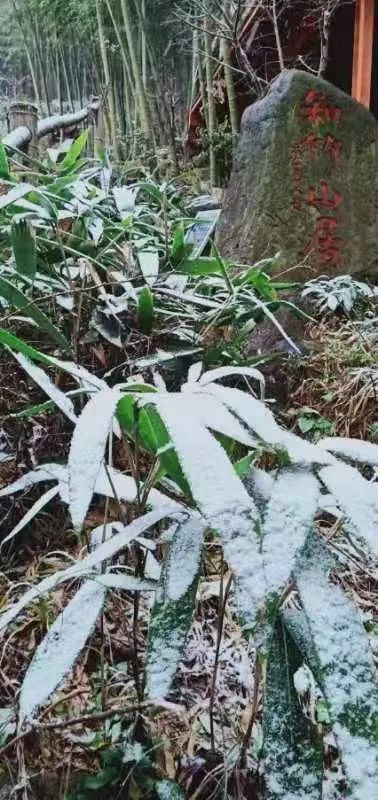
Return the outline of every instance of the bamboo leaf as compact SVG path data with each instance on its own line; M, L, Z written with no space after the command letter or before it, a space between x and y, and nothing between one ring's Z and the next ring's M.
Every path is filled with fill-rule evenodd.
M31 507L21 520L5 538L1 541L1 548L12 539L31 522L34 518L59 492L59 486L54 486L44 493Z
M137 255L140 268L146 283L151 286L155 283L159 273L159 254L157 250L140 250Z
M147 286L140 291L138 299L138 326L140 331L146 335L150 335L153 329L154 317L154 301L153 294Z
M115 390L106 388L96 394L87 404L78 420L72 437L68 462L70 510L72 520L75 527L80 528L84 521L95 489L96 481L103 462L108 437L112 427L112 423L116 407L119 400L119 393Z
M318 446L323 449L328 450L336 455L351 461L356 461L365 464L369 464L373 466L378 466L378 445L370 442L357 439L331 437L318 441Z
M349 786L348 796L353 800L374 800L378 795L378 692L373 658L368 639L354 604L347 598L341 588L330 581L329 576L333 563L323 545L315 539L295 572L298 591L304 612L290 611L285 613L285 623L299 644L304 649L308 663L323 692L327 705L332 728L340 751L340 756Z
M18 222L13 222L11 230L11 241L18 274L25 276L31 280L35 277L37 265L37 254L35 234L31 225L25 219Z
M378 497L375 485L365 480L355 468L342 463L333 466L324 468L319 473L321 479L345 515L345 526L351 535L368 547L371 553L378 556Z
M68 342L62 333L54 326L46 315L39 308L36 304L29 300L25 294L4 277L0 277L0 296L4 297L10 305L27 314L38 326L42 330L46 332L49 336L58 346L64 350L70 350Z
M68 152L59 166L61 171L70 170L76 166L77 162L85 148L86 147L89 133L89 129L87 127L73 143L70 148Z
M147 685L149 696L153 699L164 698L169 691L185 642L186 637L193 617L199 574L200 561L205 524L199 519L193 517L180 525L171 542L169 553L163 565L161 582L151 614L149 630L147 668Z
M82 560L64 570L59 571L49 576L23 594L19 600L0 614L0 631L6 627L31 603L64 582L88 575L102 563L109 560L120 551L127 547L132 541L137 540L140 535L162 520L169 517L174 518L176 514L167 506L161 506L159 509L149 512L123 528L121 532L102 544Z
M199 509L210 526L219 532L222 538L225 556L236 577L236 597L240 613L243 619L249 619L251 605L254 606L253 579L254 560L258 551L258 535L260 523L259 515L253 501L248 495L221 445L198 420L191 412L191 394L187 395L187 406L185 414L183 404L178 402L174 395L151 395L175 448L181 467L190 487L191 494Z
M72 422L76 422L77 419L72 401L54 384L46 373L40 368L31 362L27 357L22 354L11 352L14 357L25 371L50 398L54 403Z
M0 140L0 178L10 180L11 176L10 171L8 159L5 148L2 142Z
M224 403L246 426L260 437L262 441L268 444L286 449L292 462L296 464L302 464L306 465L335 463L334 457L329 453L283 429L277 424L271 411L260 401L243 391L224 387L216 384L212 384L207 387L207 391L210 392Z
M19 715L20 726L34 717L37 710L41 708L64 679L72 668L92 631L103 606L106 595L106 588L98 583L87 581L57 618L38 647L25 676L20 694Z
M185 800L184 794L177 783L174 781L165 779L157 782L155 787L159 800Z
M300 654L287 632L278 624L275 629L270 648L268 657L263 716L266 789L266 800L322 800L323 760L322 743L311 728L309 721L303 715L293 683L293 676L302 663Z

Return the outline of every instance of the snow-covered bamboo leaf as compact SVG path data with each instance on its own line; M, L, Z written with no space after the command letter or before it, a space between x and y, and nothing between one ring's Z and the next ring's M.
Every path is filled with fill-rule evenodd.
M157 782L155 787L159 800L185 800L184 793L176 782L168 779L164 779Z
M203 366L203 361L198 361L191 365L188 371L187 382L188 385L196 383L199 381L202 372Z
M332 437L320 440L317 444L320 448L327 450L342 458L374 466L378 466L378 445L370 442L357 439Z
M97 619L102 609L106 594L106 587L95 582L87 581L59 615L38 647L25 676L21 690L19 708L19 722L21 727L26 722L32 719L35 714L45 703L62 682L72 668L94 628Z
M54 486L44 493L31 507L23 517L7 536L1 541L1 547L11 540L32 521L37 514L59 493L59 486Z
M90 399L78 420L72 438L68 463L69 479L70 512L74 526L80 528L83 523L94 493L96 482L104 457L108 437L111 430L114 413L120 396L117 391L106 388Z
M264 396L265 386L265 377L260 371L255 368L249 367L238 367L221 367L205 372L199 380L200 385L204 386L222 379L238 375L251 378L258 381L260 385L260 390L261 400Z
M266 589L266 602L271 606L274 601L278 601L283 590L306 543L307 538L312 529L316 512L318 507L319 487L317 480L312 473L295 469L288 469L279 474L273 486L271 496L267 506L262 535L262 542L261 551Z
M203 392L192 392L189 402L187 392L180 401L180 395L177 395L177 403L182 405L183 409L183 414L187 413L188 405L190 404L191 413L195 415L199 422L209 429L228 437L249 447L258 447L258 442L239 421L236 416L231 413L226 406L211 395L206 393L206 387Z
M205 523L194 517L180 525L171 542L168 555L163 566L160 585L151 614L149 630L147 666L147 686L149 695L152 699L163 698L169 691L184 645L194 612Z
M323 451L315 445L301 439L290 432L284 430L277 424L271 411L260 401L245 392L237 389L224 387L219 385L212 384L206 388L226 405L247 427L258 435L263 442L286 449L292 462L296 464L326 464L335 463L334 457L326 451Z
M57 464L45 464L28 473L7 486L0 489L0 498L3 497L9 496L18 492L23 491L38 483L56 480L64 480L67 474L67 471L65 467Z
M10 305L21 311L26 311L28 317L37 324L39 328L48 334L52 341L65 351L69 351L70 347L65 337L61 332L50 320L46 314L19 289L10 281L3 277L0 277L0 297L5 298Z
M65 394L52 382L50 378L44 370L37 366L29 359L21 353L11 352L14 357L25 371L48 396L61 411L73 422L77 420L73 404L69 397Z
M300 556L308 536L311 531L318 506L319 488L317 480L312 473L298 469L285 469L275 480L271 479L268 483L263 482L259 473L247 485L255 502L260 509L264 521L260 538L256 545L253 561L249 564L250 576L250 585L249 589L250 605L246 621L255 626L259 620L261 625L271 625L274 621L282 593L289 580L297 560ZM270 493L270 497L266 499L266 491ZM256 483L260 484L260 488L256 488Z
M137 591L143 592L148 591L156 591L157 587L157 583L154 581L138 578L132 575L109 572L105 574L96 576L95 582L109 589L132 592Z
M333 563L323 545L315 539L295 573L297 586L304 613L304 622L300 612L293 611L285 614L285 621L295 638L306 650L306 659L323 692L327 705L332 728L340 751L340 755L349 788L348 796L353 800L374 800L378 795L378 692L373 658L368 638L355 607L340 587L331 582L329 576Z
M107 384L101 379L87 370L83 367L72 362L61 360L52 356L41 352L7 330L0 329L0 343L13 351L21 353L30 359L48 365L57 367L69 374L91 391L106 388Z
M193 499L209 525L219 532L222 538L225 556L235 576L236 582L236 597L241 617L247 621L250 617L251 605L255 606L253 590L254 565L259 551L260 518L256 507L237 475L222 446L191 412L191 396L187 394L187 409L185 414L183 404L178 402L174 395L150 395L172 440L182 469L189 484Z
M52 590L60 584L86 575L90 575L97 566L110 559L149 529L163 519L171 516L171 510L162 507L158 510L150 512L138 518L120 532L101 545L79 562L44 579L38 584L23 594L18 601L0 615L0 632L25 608L35 600Z
M293 676L302 663L300 654L287 632L278 623L271 642L268 660L263 713L265 770L266 786L266 800L322 800L323 757L321 740L317 737L309 722L303 715L293 683Z
M361 476L357 469L339 462L337 465L323 468L320 472L320 478L334 498L337 504L345 515L345 526L349 534L367 546L373 555L378 556L378 496L375 485L370 483Z
M159 273L159 254L157 250L149 250L140 250L137 255L141 271L147 284L151 286L155 283Z
M264 518L267 503L270 499L274 486L275 481L277 474L276 470L269 472L255 467L251 467L243 478L243 482L248 492L254 499L262 517Z

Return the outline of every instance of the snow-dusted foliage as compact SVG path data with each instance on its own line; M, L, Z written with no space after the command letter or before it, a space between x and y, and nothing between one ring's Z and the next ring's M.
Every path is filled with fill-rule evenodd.
M264 711L264 747L266 794L267 800L322 800L323 755L321 741L307 719L303 715L291 676L295 674L301 662L299 651L282 625L278 623L274 631L268 657Z
M354 606L339 586L331 582L329 576L332 564L323 546L314 540L309 547L300 565L294 573L305 618L296 629L295 614L291 616L291 628L299 642L305 642L306 654L312 670L316 676L326 699L330 717L349 787L349 796L355 800L375 800L378 794L378 688L376 683L374 663L367 636Z
M102 609L106 594L106 588L95 582L87 581L76 594L65 609L60 613L37 649L25 676L20 696L19 707L19 722L20 726L32 718L53 693L71 669L79 655L94 627L97 619Z
M334 466L323 468L320 472L321 479L333 496L345 515L345 526L352 537L356 538L376 556L378 556L378 496L375 485L364 479L356 469L344 464L338 464Z
M83 523L95 489L96 481L103 462L107 440L111 430L115 409L120 396L118 392L106 388L95 395L87 404L76 425L72 439L69 457L69 487L70 509L72 520L75 527L80 528Z
M314 521L319 508L333 509L347 533L374 554L378 553L378 488L345 460L375 467L378 462L378 446L331 438L314 445L279 426L267 405L248 391L248 380L257 380L263 395L264 384L257 370L226 368L202 374L202 364L194 364L180 393L169 393L163 380L112 389L91 380L91 375L62 361L90 397L75 425L67 467L48 463L0 490L0 497L27 489L35 484L54 481L57 485L43 494L8 537L13 538L58 491L62 501L69 504L73 525L81 529L94 493L114 498L118 503L134 504L133 514L152 508L126 527L120 522L109 523L94 533L95 549L66 569L46 578L23 594L0 615L0 631L37 598L64 582L86 578L86 582L56 621L35 654L21 693L21 718L26 720L43 704L71 668L94 625L106 591L157 591L150 618L147 666L147 691L151 700L162 699L169 692L195 606L203 538L207 528L221 540L225 559L234 577L235 605L245 632L267 660L267 679L264 708L266 797L271 800L320 800L323 768L320 745L301 713L294 681L305 659L324 695L348 783L348 796L354 800L375 800L378 795L377 740L374 728L378 707L369 643L354 607L341 588L330 581L324 546L318 545ZM107 463L107 444L114 432L115 415L129 446L145 450L154 463L144 486ZM114 558L133 541L149 555L153 573L138 578ZM252 466L246 476L244 467L265 451L276 457L275 469L268 474ZM281 612L282 600L289 584L297 585L302 610ZM229 378L233 372L245 379L246 391L219 385L216 381ZM231 458L236 443L248 451L242 470ZM158 562L150 554L157 540L163 556L160 582ZM163 519L175 522L167 536L160 529ZM70 413L65 398L50 395L56 404ZM34 376L47 393L52 389L37 372ZM48 682L42 680L47 661L52 674ZM89 614L81 611L94 598ZM68 630L75 628L71 641Z
M169 552L164 564L160 585L151 614L148 643L147 684L148 693L152 699L165 697L170 688L192 619L199 576L200 561L205 524L194 516L179 526L169 546Z

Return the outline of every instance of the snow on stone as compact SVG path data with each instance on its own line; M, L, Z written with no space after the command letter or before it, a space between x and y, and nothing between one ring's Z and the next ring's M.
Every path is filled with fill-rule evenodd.
M378 496L375 485L370 483L361 476L357 469L339 462L336 466L327 467L322 469L319 474L322 481L334 497L336 502L344 512L346 529L361 542L367 545L372 554L378 557Z
M100 613L106 596L106 588L93 582L86 582L63 611L59 615L37 649L24 679L20 695L19 710L19 720L20 726L33 717L36 711L41 708L65 678L73 666L93 629Z

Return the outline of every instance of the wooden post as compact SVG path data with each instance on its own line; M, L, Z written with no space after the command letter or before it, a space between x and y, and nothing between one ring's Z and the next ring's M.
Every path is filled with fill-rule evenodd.
M15 102L10 106L8 114L9 126L10 131L12 131L19 127L25 127L29 129L32 135L32 137L28 147L35 154L38 150L37 130L38 118L38 109L34 104L25 102Z
M375 0L356 0L354 43L353 67L352 96L366 107L370 108L371 98L374 33Z

